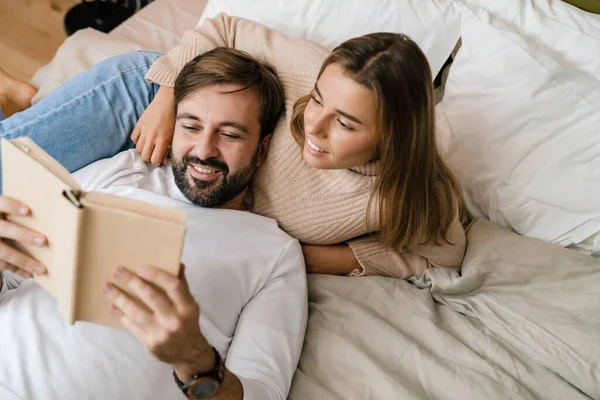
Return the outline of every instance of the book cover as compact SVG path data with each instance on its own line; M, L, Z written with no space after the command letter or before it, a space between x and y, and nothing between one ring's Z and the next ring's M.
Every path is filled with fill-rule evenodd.
M185 214L178 211L123 197L100 193L82 191L79 185L66 169L27 137L10 140L2 139L3 194L27 204L31 210L31 215L26 217L10 215L6 219L46 235L49 245L43 248L7 240L8 244L43 263L47 268L47 275L33 278L56 299L59 312L70 325L79 320L120 328L120 322L108 313L108 304L100 289L103 282L112 281L111 274L114 267L122 266L133 271L140 265L151 265L175 275L179 273L181 256L185 234Z

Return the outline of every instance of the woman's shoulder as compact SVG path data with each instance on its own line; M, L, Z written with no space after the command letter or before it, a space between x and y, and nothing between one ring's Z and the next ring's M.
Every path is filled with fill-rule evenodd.
M304 243L319 244L331 244L343 242L367 233L366 212L375 177L360 174L350 170L322 170L313 168L304 162L301 151L292 138L280 143L269 151L276 151L258 171L253 186L254 202L252 211L277 220L281 228Z
M246 51L265 60L271 64L281 73L293 73L299 75L306 75L315 76L324 60L330 52L324 47L308 39L289 36L279 31L253 21L221 13L211 20L206 20L199 30L205 32L209 29L203 25L210 25L223 36L227 37L229 44L238 49Z

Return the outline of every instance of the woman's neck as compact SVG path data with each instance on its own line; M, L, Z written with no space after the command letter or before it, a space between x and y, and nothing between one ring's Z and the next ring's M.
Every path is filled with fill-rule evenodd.
M379 169L379 160L373 160L361 166L355 167L353 167L349 168L353 171L362 175L369 176L374 176L378 175Z

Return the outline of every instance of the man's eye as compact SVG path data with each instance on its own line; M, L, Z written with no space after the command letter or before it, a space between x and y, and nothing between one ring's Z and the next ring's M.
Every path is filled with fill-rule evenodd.
M182 126L185 130L192 131L198 131L198 128L193 126L183 125Z
M240 136L232 134L226 133L221 133L221 136L228 140L236 140L240 138Z

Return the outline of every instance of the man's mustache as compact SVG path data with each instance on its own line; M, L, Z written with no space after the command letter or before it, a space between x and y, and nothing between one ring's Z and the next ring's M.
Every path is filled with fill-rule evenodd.
M214 158L210 158L205 160L199 158L199 157L187 155L183 159L184 165L194 164L212 168L212 169L216 169L220 171L224 174L229 174L229 169L227 164Z

